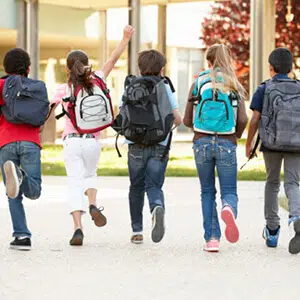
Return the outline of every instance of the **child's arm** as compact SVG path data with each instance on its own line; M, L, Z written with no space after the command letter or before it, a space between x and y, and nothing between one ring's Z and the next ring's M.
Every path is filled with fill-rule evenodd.
M246 127L248 122L248 118L247 114L244 100L241 100L239 107L238 106L237 118L236 135L239 140L241 138L244 131Z
M184 116L183 121L183 122L186 127L193 128L193 115L194 103L188 100L191 99L193 95L193 91L195 87L195 83L193 83L190 89L187 102Z
M124 28L123 33L123 38L119 45L117 47L113 52L111 56L101 69L101 71L104 77L104 79L106 79L114 67L116 63L124 51L132 37L134 32L135 31L133 27L129 25L128 25Z

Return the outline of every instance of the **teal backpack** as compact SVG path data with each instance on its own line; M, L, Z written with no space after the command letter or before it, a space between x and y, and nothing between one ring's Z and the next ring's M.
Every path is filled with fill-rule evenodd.
M195 102L196 107L194 123L194 131L203 133L221 135L229 135L235 133L236 129L237 111L240 99L234 91L225 93L218 89L214 91L210 75L210 69L200 74L196 82L192 100ZM222 84L224 80L221 72L218 72L216 78L216 82Z

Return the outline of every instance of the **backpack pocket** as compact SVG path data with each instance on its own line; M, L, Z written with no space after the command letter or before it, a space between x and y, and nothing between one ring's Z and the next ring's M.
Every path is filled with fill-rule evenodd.
M198 105L196 113L196 120L195 124L199 130L202 130L207 132L211 132L218 133L227 132L231 126L230 131L234 125L229 121L233 121L229 111L230 108L225 100L219 100L205 99Z
M129 119L131 123L139 126L140 127L145 126L149 126L153 124L155 120L154 115L152 103L148 102L148 103L145 107L141 104L131 105L129 110L128 108Z
M280 110L275 116L275 129L274 144L281 147L299 147L300 151L300 111Z
M77 125L80 129L85 130L90 130L95 129L95 131L99 130L100 128L111 124L113 120L113 114L111 109L110 100L103 96L98 94L89 95L81 99L77 104L75 108Z

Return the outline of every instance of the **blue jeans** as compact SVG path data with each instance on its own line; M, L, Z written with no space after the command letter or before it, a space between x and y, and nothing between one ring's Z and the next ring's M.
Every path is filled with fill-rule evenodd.
M152 211L156 205L164 207L164 195L162 189L165 178L165 173L168 161L168 156L162 159L165 150L165 146L157 145L148 147L144 147L132 144L133 145L129 145L128 158L128 163L130 179L131 184L130 185L129 197L131 222L133 232L142 232L143 228L143 218L144 196L146 191L149 201L150 211Z
M25 212L22 201L24 195L28 198L34 200L40 197L41 189L41 171L40 148L39 146L30 142L22 141L8 144L1 148L0 149L0 161L4 184L6 180L3 171L3 164L9 160L13 162L22 169L23 176L23 180L20 188L20 192L16 199L9 199L9 206L13 227L13 236L15 237L22 236L31 237L31 233L27 226Z
M221 234L217 211L215 180L215 168L217 169L220 185L222 207L229 206L232 208L236 218L237 214L237 204L238 200L237 191L237 169L236 146L228 140L212 136L210 137L201 138L195 141L193 146L195 159L196 164L201 186L202 207L204 228L205 233L204 237L206 241L213 239L220 239Z

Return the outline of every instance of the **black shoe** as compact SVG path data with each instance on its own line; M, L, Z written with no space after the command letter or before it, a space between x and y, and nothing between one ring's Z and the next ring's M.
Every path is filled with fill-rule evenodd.
M31 242L30 238L20 238L16 237L15 240L10 243L10 248L16 250L20 250L27 251L31 250Z
M5 176L6 180L6 193L9 198L14 199L19 195L20 187L22 183L23 177L22 173L19 167L15 165L12 161L6 161L3 166Z
M296 254L300 253L300 219L296 219L294 222L294 226L295 234L294 238L292 238L289 244L289 252L292 254Z
M74 233L72 239L70 241L70 245L73 246L82 246L83 242L83 240L84 236L82 231L81 229L77 229Z
M92 219L97 227L102 227L106 225L107 221L106 217L102 214L102 212L104 209L105 208L101 207L99 209L94 205L90 205L89 207L89 211L92 218Z
M165 231L164 218L164 208L160 206L156 206L153 211L152 214L152 241L155 243L159 243L162 239L164 235Z

